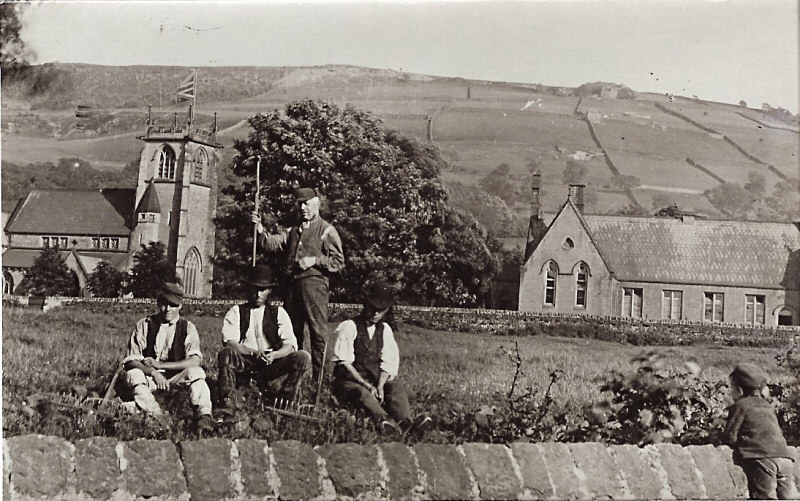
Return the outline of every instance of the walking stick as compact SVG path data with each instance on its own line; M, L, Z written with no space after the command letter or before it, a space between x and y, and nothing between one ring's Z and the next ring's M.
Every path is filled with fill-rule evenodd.
M257 157L256 180L255 203L255 210L257 213L260 209L260 169L261 157L259 156ZM258 233L258 224L260 223L255 223L254 228L254 235L252 251L252 266L254 267L256 264L257 249Z

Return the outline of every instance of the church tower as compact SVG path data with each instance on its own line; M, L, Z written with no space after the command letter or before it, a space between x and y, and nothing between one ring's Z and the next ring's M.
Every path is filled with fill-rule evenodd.
M176 116L171 127L158 127L152 124L149 113L145 135L138 137L145 143L141 153L135 200L135 225L132 235L131 249L136 249L153 241L160 241L166 246L168 261L174 265L187 297L210 298L212 289L217 183L218 150L223 146L216 142L216 119L209 131L192 127L191 119L179 127Z

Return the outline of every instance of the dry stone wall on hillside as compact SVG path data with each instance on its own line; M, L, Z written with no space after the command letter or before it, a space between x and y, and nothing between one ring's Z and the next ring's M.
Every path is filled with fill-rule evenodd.
M9 500L127 500L142 499L175 500L344 499L580 499L600 498L625 499L663 498L726 499L747 497L746 480L741 470L733 464L729 447L653 445L642 448L630 445L608 446L598 443L515 443L507 445L474 443L459 445L382 443L375 445L338 444L316 447L296 441L229 440L216 438L176 443L156 440L118 441L112 438L96 437L71 443L51 436L27 435L3 440L3 498Z

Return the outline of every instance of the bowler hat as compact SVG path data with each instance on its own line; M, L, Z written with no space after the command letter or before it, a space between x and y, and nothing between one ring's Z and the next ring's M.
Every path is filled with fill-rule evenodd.
M318 196L316 192L313 188L297 188L294 192L294 196L298 202L304 202Z
M243 281L248 284L258 287L266 288L275 286L276 284L273 279L272 271L268 265L259 264L249 269Z
M754 364L745 362L738 364L731 373L730 377L737 385L743 389L759 389L766 385L767 381L767 376L762 368Z
M163 286L159 294L159 297L172 304L177 305L182 305L184 298L184 292L182 288L179 284L175 283L167 282Z
M394 295L393 293L386 284L380 283L375 283L370 288L365 298L365 303L380 311L389 308L394 303Z

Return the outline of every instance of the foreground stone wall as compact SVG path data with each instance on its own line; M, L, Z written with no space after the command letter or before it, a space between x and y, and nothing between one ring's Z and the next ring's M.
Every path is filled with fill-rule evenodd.
M175 444L169 441L143 440L120 442L112 438L96 437L71 443L55 437L28 435L3 440L3 498L10 500L132 500L136 499L185 500L336 499L468 499L711 498L747 498L746 480L741 470L733 464L728 447L661 445L640 448L631 445L607 446L597 443L515 443L509 446L471 443L458 446L449 445L384 443L376 445L335 444L317 447L294 441L280 441L208 439Z

